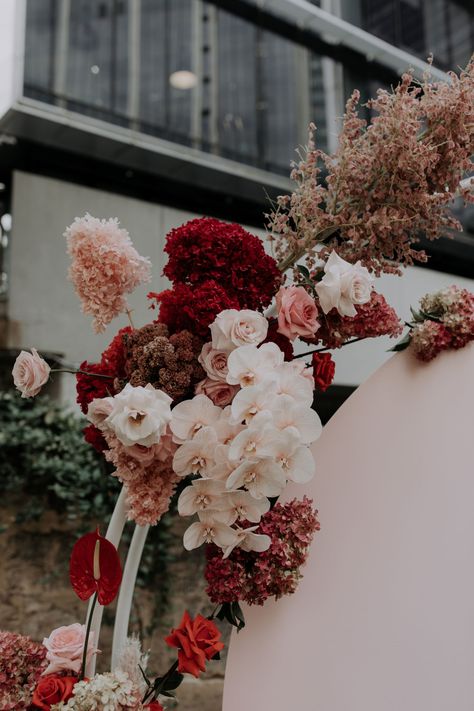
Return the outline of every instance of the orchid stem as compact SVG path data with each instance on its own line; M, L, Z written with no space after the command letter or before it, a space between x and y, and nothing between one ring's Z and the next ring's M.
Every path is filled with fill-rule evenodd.
M327 347L324 347L300 354L295 355L293 359L300 358L316 353L328 351L333 349ZM341 347L355 343L359 341L364 340L364 337L358 337L346 342L342 344L341 343Z
M99 593L95 592L90 609L87 623L83 654L82 661L81 670L79 678L79 682L84 679L86 666L88 646L93 614L95 606L97 601L98 594Z

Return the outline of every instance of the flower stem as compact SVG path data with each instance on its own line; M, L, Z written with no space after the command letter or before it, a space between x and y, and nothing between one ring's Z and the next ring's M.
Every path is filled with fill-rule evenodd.
M132 310L130 310L127 306L126 312L130 325L133 330L135 330L135 327L132 318Z
M159 695L160 691L165 685L165 683L172 674L177 670L178 664L178 660L176 660L161 679L158 685L155 684L148 688L142 700L142 705L149 701L153 701Z
M98 595L95 591L90 609L87 623L83 654L82 661L81 669L79 677L79 681L84 680L87 657L87 652L89 639L92 620L93 615Z
M316 353L328 351L333 349L327 347L323 347L305 353L299 354L294 356L294 359L299 358L301 358ZM341 343L341 347L352 344L365 339L364 337L358 337L346 342L342 344Z
M79 369L67 368L61 369L51 369L51 372L78 374L88 375L95 378L99 378L114 379L114 376L104 374L88 372Z

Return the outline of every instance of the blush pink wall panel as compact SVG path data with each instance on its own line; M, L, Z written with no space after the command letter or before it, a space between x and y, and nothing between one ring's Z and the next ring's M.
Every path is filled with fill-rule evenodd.
M261 608L245 608L248 627L232 639L226 673L223 711L473 711L474 699L474 346L459 351L443 353L430 364L419 364L408 351L394 356L357 391L326 426L313 450L317 465L316 479L304 487L292 486L284 498L311 496L320 512L321 531L317 536L297 594Z

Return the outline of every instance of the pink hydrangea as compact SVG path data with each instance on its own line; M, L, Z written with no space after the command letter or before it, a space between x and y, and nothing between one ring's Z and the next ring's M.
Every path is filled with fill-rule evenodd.
M125 295L132 292L137 286L150 280L150 271L151 265L148 259L141 257L133 246L127 231L120 228L118 219L101 220L87 214L83 217L75 219L65 232L68 244L68 252L72 261L69 271L69 276L82 303L83 312L94 317L93 325L96 332L102 332L112 319L128 309Z
M128 518L134 521L139 525L155 525L168 510L172 496L176 488L179 478L172 470L172 458L177 446L172 443L170 435L165 434L159 444L148 448L138 446L126 447L111 433L105 432L105 438L109 447L105 454L106 459L115 465L116 470L114 474L126 486L126 501L128 509Z
M302 501L295 499L285 504L277 503L272 509L263 515L256 533L268 535L272 540L270 548L262 553L248 552L236 547L227 559L223 559L221 550L212 544L207 547L207 561L205 576L208 583L207 593L214 604L238 601L243 601L250 605L257 604L262 605L270 597L278 598L294 593L302 576L300 569L306 561L314 534L320 527L311 499L304 497Z
M436 357L442 350L447 349L450 345L452 340L451 335L447 328L442 324L431 320L427 320L415 327L412 332L411 337L411 345L418 359L427 362Z
M15 711L28 708L37 682L47 665L46 656L46 650L43 646L27 637L11 632L0 632L0 708L6 711Z

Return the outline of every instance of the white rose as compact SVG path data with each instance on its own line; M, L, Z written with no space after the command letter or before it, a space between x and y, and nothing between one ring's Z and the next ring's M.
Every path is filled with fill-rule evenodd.
M171 407L172 399L161 390L156 390L150 383L145 387L140 386L136 387L127 384L123 390L113 398L113 407L104 424L112 430L121 443L129 447L137 444L147 447L158 444L167 427L171 420Z
M367 303L370 299L373 279L366 268L361 265L359 260L354 266L341 258L333 251L329 257L324 268L325 275L315 288L318 295L323 312L327 314L331 309L336 308L340 315L352 317L358 314L354 305Z
M229 309L221 312L210 327L212 338L212 347L217 350L221 350L232 351L235 347L249 344L258 345L264 341L267 335L268 329L268 321L263 315L255 311L245 309L239 311L235 309Z

